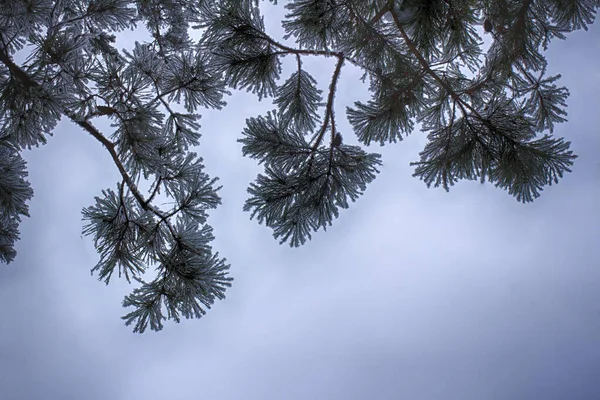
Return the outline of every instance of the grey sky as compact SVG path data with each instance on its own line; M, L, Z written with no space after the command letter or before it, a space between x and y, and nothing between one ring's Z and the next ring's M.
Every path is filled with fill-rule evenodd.
M418 131L399 144L369 149L383 154L384 166L363 197L340 217L328 231L315 234L312 241L298 250L278 245L267 228L249 220L249 214L241 211L248 183L263 169L242 156L238 140L246 119L270 110L270 101L257 102L251 94L235 93L225 111L203 113L201 153L211 176L220 176L224 205L210 214L216 237L214 247L229 260L235 280L226 300L217 303L203 319L167 324L163 332L137 335L118 318L125 313L120 303L131 287L117 279L107 287L88 273L98 257L89 238L81 238L81 212L103 188L114 188L119 176L103 147L72 124L62 121L47 145L26 153L35 196L30 205L31 217L22 222L16 262L0 268L0 400L124 399L133 400L218 398L223 400L304 399L396 399L429 400L496 399L593 400L600 399L600 244L600 158L600 30L597 23L590 31L571 34L566 42L554 42L548 54L551 72L562 72L562 83L570 89L569 120L554 132L571 140L578 156L573 172L555 186L549 187L535 203L523 205L492 185L462 182L447 193L440 189L430 189L413 177L408 162L416 160L426 138ZM346 105L367 95L358 72L345 67L337 100L338 119L346 142L354 140L342 114ZM330 62L318 62L317 78L326 87L331 73Z

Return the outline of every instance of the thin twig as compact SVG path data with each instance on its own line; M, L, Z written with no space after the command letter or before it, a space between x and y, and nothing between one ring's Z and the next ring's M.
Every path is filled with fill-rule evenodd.
M330 85L328 98L326 106L325 118L315 142L311 148L311 155L308 164L308 173L310 171L314 157L319 146L329 125L330 120L333 116L334 112L333 106L337 82L344 62L344 57L339 55L338 60ZM334 130L334 127L331 128Z

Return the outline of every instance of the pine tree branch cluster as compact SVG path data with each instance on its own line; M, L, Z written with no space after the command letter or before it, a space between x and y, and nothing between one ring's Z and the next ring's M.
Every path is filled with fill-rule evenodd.
M164 319L200 318L231 284L228 264L211 249L213 237L207 211L220 205L216 180L203 172L202 159L190 149L200 144L199 108L222 108L231 89L251 90L259 99L272 98L274 109L265 115L249 117L240 139L243 155L256 159L265 169L250 186L244 210L273 230L274 238L295 247L304 244L317 229L326 229L351 202L356 201L379 172L381 155L344 143L336 124L336 94L346 63L363 70L372 98L346 108L346 116L361 145L397 143L419 124L429 140L414 165L414 175L430 186L449 188L462 179L492 182L524 203L536 199L545 186L557 183L576 158L567 141L553 136L554 125L566 121L567 88L556 85L561 76L547 76L544 52L552 39L566 39L566 34L593 24L600 0L288 0L284 6L288 12L282 24L285 34L282 41L266 32L259 0L13 0L0 4L0 261L9 262L16 256L14 247L21 218L28 215L27 201L33 196L21 150L45 143L60 118L67 117L107 149L122 178L115 190L105 189L84 212L84 233L93 237L101 259L91 271L108 284L114 272L140 284L122 303L132 311L122 318L138 332L162 329ZM335 59L326 96L303 64L304 57L322 57ZM123 50L115 48L116 34L144 25L152 39ZM281 77L283 58L291 57L296 67L289 77ZM113 132L102 133L94 126L94 119L110 120ZM27 60L18 65L14 55L27 49ZM171 200L169 208L156 204L161 195ZM490 36L491 46L485 50L481 34ZM188 33L198 29L201 38L193 41ZM142 181L151 183L147 194L139 188ZM144 278L152 267L157 273L152 280Z
M15 158L23 148L43 144L61 117L67 117L102 144L110 155L122 177L116 191L108 189L95 199L95 204L83 210L84 233L93 237L101 259L91 271L108 284L115 270L129 281L136 280L140 285L122 301L124 306L132 309L124 318L126 325L133 324L135 332L162 329L164 319L200 318L216 299L223 299L232 279L228 274L229 265L211 249L212 229L207 223L207 211L221 204L215 180L203 173L202 159L189 149L199 144L198 107L222 108L226 88L220 75L210 72L206 58L187 37L188 27L195 20L185 15L198 15L199 9L190 2L170 2L166 4L117 0L90 1L30 1L2 3L0 14L0 61L5 68L0 74L2 136L0 146L14 166L6 198L17 205L5 209L12 213L2 226L2 254L4 261L11 261L15 254L12 244L18 237L17 224L19 216L27 213L25 202L34 194L25 179L24 161ZM113 45L116 33L135 26L143 22L154 35L153 42L136 45L132 50L119 52ZM111 136L103 135L93 124L91 119L104 117L110 119L114 130ZM27 44L35 47L22 67L14 62L13 55ZM163 209L153 202L161 192L176 204L170 209ZM138 187L142 179L153 180L151 193L146 197ZM158 271L154 279L146 281L143 276L152 266ZM183 103L184 112L175 111L170 102Z

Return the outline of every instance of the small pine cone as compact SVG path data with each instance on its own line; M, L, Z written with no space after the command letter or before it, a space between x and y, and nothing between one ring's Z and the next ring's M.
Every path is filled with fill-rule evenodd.
M492 32L493 28L492 22L488 19L486 18L484 22L484 28L485 32Z
M335 147L339 147L342 143L342 137L340 133L338 131L334 137L333 142L332 140L332 145Z
M116 111L114 108L100 105L98 107L97 105L98 115L111 115L115 113Z

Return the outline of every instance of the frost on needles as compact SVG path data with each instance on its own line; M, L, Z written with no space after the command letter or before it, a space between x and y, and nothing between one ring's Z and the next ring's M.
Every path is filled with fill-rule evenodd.
M249 117L239 140L243 154L264 165L264 170L248 188L249 196L243 210L272 229L275 238L292 246L302 245L320 228L326 229L348 204L358 199L378 173L381 157L345 142L336 125L336 91L347 63L362 69L372 98L346 108L346 116L361 145L396 143L420 125L429 140L414 165L414 175L429 185L448 189L461 179L489 181L525 203L535 200L546 185L557 183L576 158L565 139L553 136L554 125L566 121L567 89L559 85L559 76L547 76L544 52L553 38L565 39L568 32L586 28L593 23L600 0L291 0L279 5L288 11L283 22L284 38L266 33L259 0L13 0L0 3L0 262L13 261L20 219L28 214L27 202L33 195L21 151L44 144L61 117L69 120L104 146L122 177L115 189L105 188L83 212L85 234L92 236L100 258L91 271L107 284L115 274L139 285L122 302L129 312L122 318L138 332L162 329L164 319L200 318L231 284L228 263L211 249L212 233L206 213L220 204L216 180L205 173L202 159L192 150L200 144L199 109L223 107L230 89L242 89L273 100L273 109L264 115ZM318 81L302 65L306 56L334 59L326 93L318 89ZM151 38L128 49L116 49L115 36L137 27L144 27ZM288 76L282 76L282 62L288 56L296 69ZM107 133L97 129L94 121L108 119L113 126ZM140 182L148 183L149 191L140 190ZM169 198L166 208L157 198ZM491 46L482 45L486 34Z

